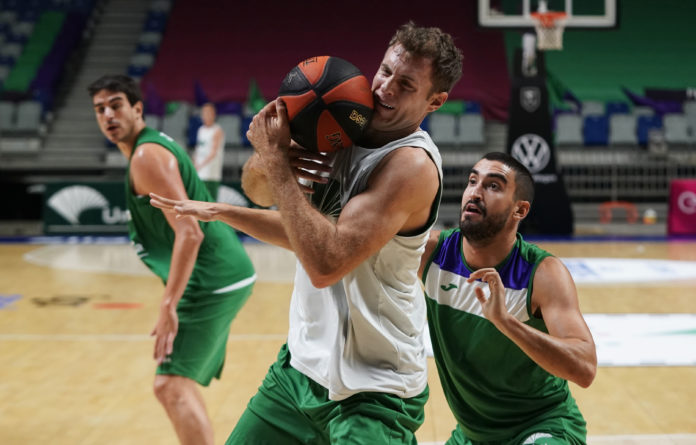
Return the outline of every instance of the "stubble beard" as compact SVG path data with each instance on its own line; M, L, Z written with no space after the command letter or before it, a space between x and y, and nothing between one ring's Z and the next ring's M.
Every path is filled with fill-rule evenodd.
M503 230L507 222L509 211L501 212L500 214L488 216L485 210L482 210L482 219L476 222L460 216L460 229L464 237L472 244L484 244L492 239Z

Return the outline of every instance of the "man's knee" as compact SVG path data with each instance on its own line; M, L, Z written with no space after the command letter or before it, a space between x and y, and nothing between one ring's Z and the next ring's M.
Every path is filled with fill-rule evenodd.
M193 382L189 379L180 376L164 375L156 375L153 386L154 394L161 403L166 405L176 403L183 400L190 386Z

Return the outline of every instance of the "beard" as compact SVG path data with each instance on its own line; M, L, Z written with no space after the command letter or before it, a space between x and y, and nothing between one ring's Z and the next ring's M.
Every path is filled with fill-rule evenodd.
M460 229L464 237L471 243L478 244L490 240L503 230L507 223L508 217L510 213L510 209L506 209L505 211L498 214L488 216L485 207L475 203L479 209L482 217L480 221L473 221L467 217L460 216ZM465 205L462 210L462 214L465 207Z

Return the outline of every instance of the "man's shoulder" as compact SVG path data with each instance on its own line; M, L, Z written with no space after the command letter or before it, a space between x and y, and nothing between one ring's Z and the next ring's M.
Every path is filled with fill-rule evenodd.
M441 156L437 146L425 131L420 129L404 137L393 141L383 147L396 152L400 152L404 155L411 154L415 159L428 160L434 162L440 169L441 163Z
M167 146L155 140L142 140L136 146L137 150L133 154L130 160L130 166L131 174L136 173L149 175L154 173L154 169L161 170L162 166L174 165L170 161L175 160L177 165L180 163L174 152Z
M178 146L177 142L170 136L163 132L149 127L145 127L138 136L137 140L135 145L138 146L149 143L159 145L165 148L169 148L171 146Z
M436 180L438 175L437 171L437 167L430 156L421 147L403 146L394 149L388 153L381 159L375 172L378 177L381 174L387 174L393 178L399 178L410 183L417 182L420 186L424 186L427 181Z
M517 235L520 252L527 260L534 263L538 263L542 261L546 258L551 257L555 258L553 254L533 243L523 239L522 235L519 232Z

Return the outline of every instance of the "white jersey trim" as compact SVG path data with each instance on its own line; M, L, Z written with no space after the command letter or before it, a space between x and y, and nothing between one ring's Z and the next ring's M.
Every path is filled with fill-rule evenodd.
M213 294L218 294L225 293L244 288L254 283L258 277L256 273L250 277L237 282L219 289L213 291Z
M426 293L430 299L434 300L439 304L448 306L460 311L485 318L482 307L475 294L475 288L482 288L485 297L490 298L490 289L486 283L478 281L469 284L466 277L442 269L435 263L431 263L426 278ZM526 304L528 290L526 288L518 290L506 288L505 293L506 307L509 313L522 322L529 320Z

